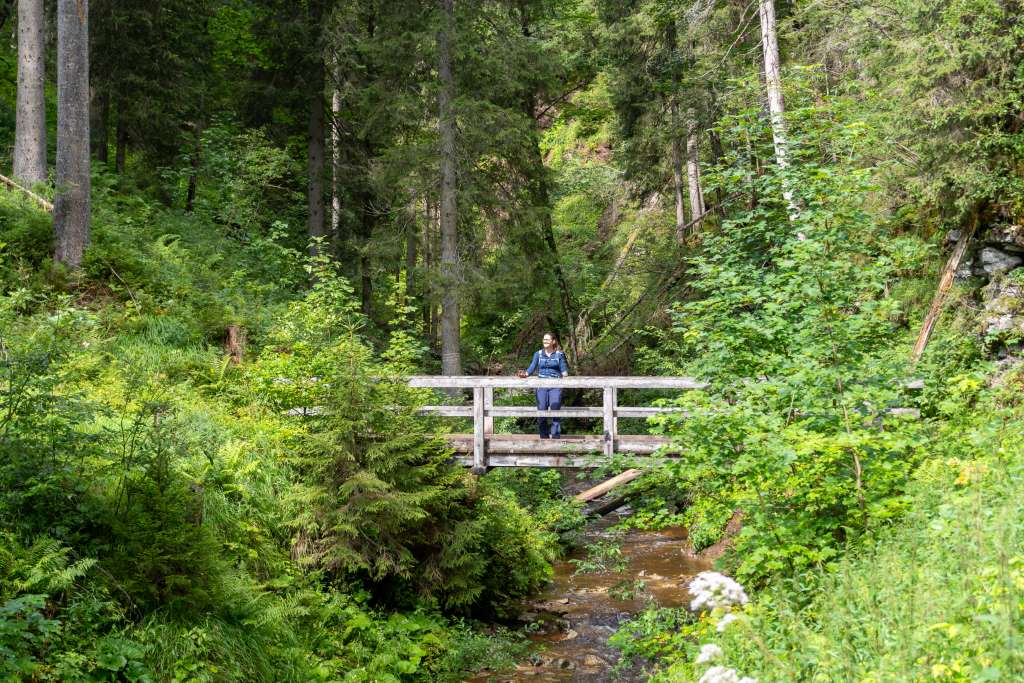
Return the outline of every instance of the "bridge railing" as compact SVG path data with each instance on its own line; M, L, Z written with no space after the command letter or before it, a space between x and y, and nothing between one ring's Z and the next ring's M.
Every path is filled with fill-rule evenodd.
M650 452L652 444L656 447L657 443L649 439L640 444L635 435L619 435L618 418L643 418L678 410L673 408L622 406L618 404L618 390L623 389L663 389L688 390L705 388L707 384L688 377L607 377L581 376L552 379L485 376L413 376L408 381L410 387L445 389L472 389L473 405L439 405L422 407L421 413L439 416L471 418L473 422L471 449L473 471L481 474L492 463L488 452L495 439L492 420L496 417L602 418L603 434L598 441L587 439L580 444L558 440L544 442L521 439L503 444L507 452L568 452L584 450L601 450L606 457L618 452ZM534 390L538 388L601 389L603 399L601 407L575 407L544 411L524 406L494 406L494 389ZM452 441L456 448L470 451L469 444L456 436ZM507 461L500 464L519 464ZM564 459L554 459L561 464Z

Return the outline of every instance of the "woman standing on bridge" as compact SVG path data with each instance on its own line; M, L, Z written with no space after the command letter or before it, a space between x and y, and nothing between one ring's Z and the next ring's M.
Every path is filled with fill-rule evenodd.
M550 332L543 335L543 348L535 353L527 370L516 373L521 378L527 378L536 371L539 378L559 378L568 376L568 367L565 354L561 351L558 336ZM536 388L537 410L547 410L558 411L561 406L561 387ZM554 438L561 438L561 430L560 419L552 417L550 434L548 430L548 417L539 417L539 434L541 439Z

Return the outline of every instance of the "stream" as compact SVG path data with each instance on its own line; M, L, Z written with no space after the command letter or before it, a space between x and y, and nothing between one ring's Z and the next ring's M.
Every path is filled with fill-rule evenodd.
M619 522L625 513L614 513L588 526L581 547L555 565L553 581L542 593L526 603L521 619L540 626L529 638L536 644L532 657L509 674L481 674L470 680L476 682L534 681L539 682L593 682L614 681L628 683L647 680L640 669L627 669L617 674L612 670L618 660L618 652L607 641L621 623L652 603L662 607L676 607L688 604L690 597L687 591L689 578L710 568L710 561L697 557L690 551L686 530L679 527L652 532L629 531L621 539L622 561L626 566L622 572L604 571L576 574L577 565L570 560L586 560L588 545L614 538L608 529ZM633 596L625 596L615 588L642 581L642 586Z

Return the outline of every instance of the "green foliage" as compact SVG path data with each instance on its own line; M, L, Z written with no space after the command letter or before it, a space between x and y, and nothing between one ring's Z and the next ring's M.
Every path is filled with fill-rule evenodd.
M935 423L934 457L917 469L908 488L909 511L898 527L879 529L828 571L800 571L759 596L737 621L719 633L716 616L708 613L681 629L655 626L640 654L664 655L669 666L654 680L697 681L704 668L691 664L700 643L715 642L726 652L722 663L763 680L1016 680L1024 671L1018 643L1024 623L1021 610L1024 590L1021 574L1021 513L1018 501L1024 481L1021 476L1019 373L1003 387L983 392L976 409L962 409L947 421ZM646 621L636 620L625 632L641 633ZM675 642L669 650L655 651L658 640ZM634 650L636 641L622 637L619 643ZM850 623L869 624L869 629L850 629Z
M683 518L693 526L698 547L712 542L733 510L743 510L743 530L736 540L733 568L744 583L831 562L850 539L899 515L904 507L901 488L919 455L914 428L885 413L901 401L899 381L905 369L888 357L887 348L897 337L896 304L887 294L892 282L905 271L918 269L925 250L910 239L888 240L863 205L873 188L870 175L849 167L816 163L817 147L828 146L844 159L854 158L865 134L862 124L841 121L824 130L815 121L838 116L834 109L820 103L794 110L790 132L795 153L791 166L751 180L758 205L725 221L720 230L706 236L701 255L691 260L699 298L676 306L672 330L661 336L657 365L707 377L715 388L706 394L694 393L672 404L687 412L659 419L660 429L671 436L686 458L663 465L694 505ZM720 124L740 134L757 135L755 112L743 109ZM720 177L744 177L741 157L719 170ZM782 196L786 187L798 188L798 210L789 208Z

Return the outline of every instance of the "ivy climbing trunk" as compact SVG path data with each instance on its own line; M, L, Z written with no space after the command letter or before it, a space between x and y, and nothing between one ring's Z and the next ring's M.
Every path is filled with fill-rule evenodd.
M440 162L441 179L440 188L440 270L442 290L441 339L442 373L446 375L461 375L459 293L461 282L461 267L459 261L457 235L457 208L456 183L457 167L456 144L456 123L454 105L455 87L452 66L452 44L455 38L454 0L439 0L442 11L442 25L438 34L438 74L440 82L439 104Z
M45 24L43 0L18 0L16 128L13 158L13 176L29 185L47 181L47 137L45 111L45 49L44 36Z
M80 267L84 250L89 240L90 224L90 110L88 18L88 0L59 0L57 7L57 61L57 125L56 192L54 204L54 227L56 239L55 261L75 269Z

